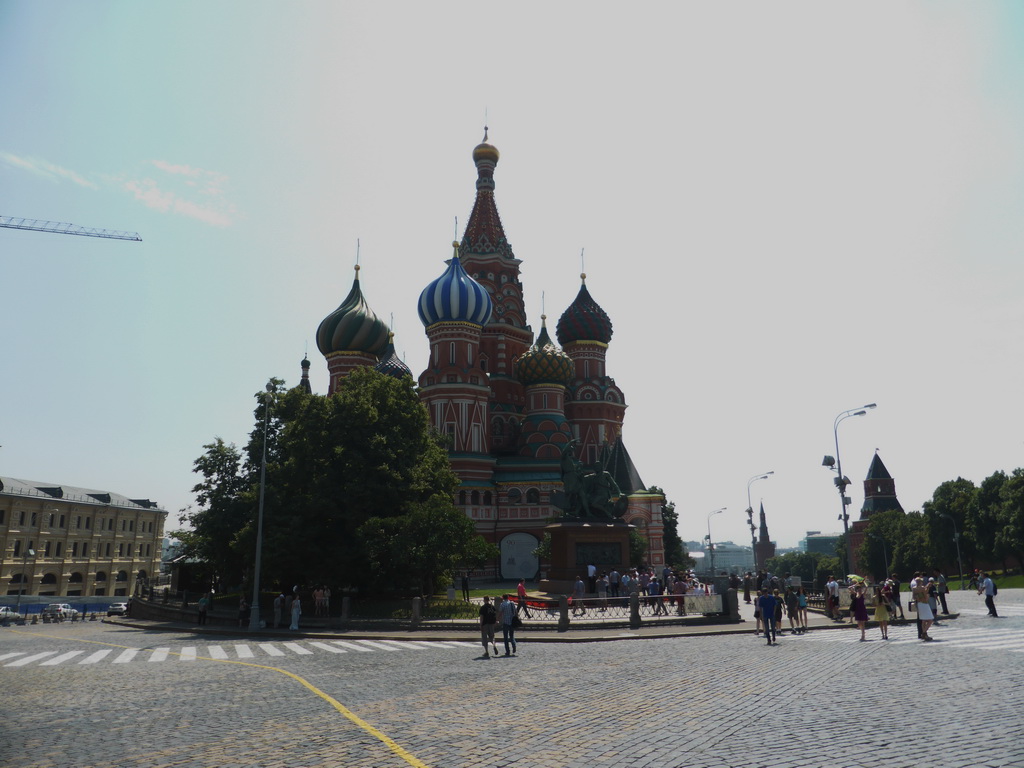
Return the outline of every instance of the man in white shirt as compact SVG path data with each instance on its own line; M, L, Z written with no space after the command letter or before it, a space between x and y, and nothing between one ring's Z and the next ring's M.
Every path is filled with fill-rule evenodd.
M828 604L828 615L835 620L841 620L839 608L839 586L833 575L830 575L826 585Z
M979 582L978 595L985 594L985 603L989 611L988 615L992 617L998 617L994 602L994 597L996 593L995 586L992 580L984 571Z

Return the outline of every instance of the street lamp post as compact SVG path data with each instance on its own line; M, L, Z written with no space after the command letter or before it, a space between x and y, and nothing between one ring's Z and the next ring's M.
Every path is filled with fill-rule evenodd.
M710 512L707 517L708 533L707 537L708 543L708 548L710 559L710 568L712 579L715 575L714 566L714 549L712 541L711 532L710 520L712 516L723 512L728 508L724 507Z
M954 540L956 544L958 561L958 565L960 572L961 590L964 590L964 570L963 570L959 544L959 535L954 518L947 514L940 514L939 516L950 520L954 528Z
M758 480L766 479L770 476L774 474L774 471L769 471L762 474L756 475L749 479L747 485L748 507L746 511L748 516L748 524L751 532L752 540L752 552L755 575L759 568L757 558L756 537L755 533L756 527L753 521L753 512L750 492L752 483Z
M23 554L23 566L21 574L21 582L19 585L18 597L16 607L16 613L20 614L21 601L25 588L25 574L27 567L27 559L30 555L33 559L36 555L36 550L27 547Z
M251 607L249 631L258 631L260 627L260 609L259 605L261 573L261 561L263 530L266 462L269 427L269 417L271 401L271 397L274 387L272 382L268 382L266 386L267 395L264 401L264 410L263 441L260 480L260 491L258 507L257 534L254 573L253 595Z
M836 454L835 458L826 455L823 460L823 465L835 469L837 476L834 481L841 497L842 513L840 518L843 522L846 553L846 572L849 573L853 563L852 550L852 543L849 537L849 516L847 512L847 507L850 501L846 494L846 487L850 484L850 480L842 474L841 461L838 439L838 425L849 417L866 415L866 411L877 407L876 403L870 403L859 408L846 410L838 414L834 422L834 435Z

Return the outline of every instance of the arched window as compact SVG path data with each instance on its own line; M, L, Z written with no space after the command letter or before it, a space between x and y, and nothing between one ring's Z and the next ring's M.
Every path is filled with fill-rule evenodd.
M128 575L126 571L120 569L116 576L116 582L126 582L128 579Z
M23 574L19 573L15 573L10 578L10 584L18 584L23 583Z
M521 491L517 488L513 488L508 491L508 497L509 503L514 504L520 504L522 497Z
M47 573L42 576L41 584L47 585L52 584L56 584L57 580L55 574L51 573Z
M458 496L459 500L458 502L460 506L465 506L467 497L465 490L460 491Z
M532 488L527 490L526 497L526 503L531 504L540 504L540 495L538 489Z
M490 506L492 503L492 494L490 491L486 491L483 496L483 501L484 505Z
M471 495L471 503L474 505L479 505L480 501L480 491L474 490Z
M80 572L75 572L70 575L69 582L72 583L83 583L83 574ZM105 573L104 576L105 579Z
M107 582L107 573L103 571L98 571L95 578L96 582Z
M143 581L147 580L148 576L147 571L141 569L138 573L137 577L138 579Z

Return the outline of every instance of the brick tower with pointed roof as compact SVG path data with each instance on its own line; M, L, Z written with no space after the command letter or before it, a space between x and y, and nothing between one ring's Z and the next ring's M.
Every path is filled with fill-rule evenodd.
M859 519L852 523L849 534L853 558L853 573L859 573L857 553L867 534L870 518L874 513L892 510L905 511L897 498L894 480L876 451L874 455L863 484L864 492L864 501Z

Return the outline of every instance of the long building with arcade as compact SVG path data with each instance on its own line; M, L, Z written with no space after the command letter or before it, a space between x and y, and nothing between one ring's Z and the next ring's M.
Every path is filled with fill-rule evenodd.
M500 154L485 137L471 154L477 171L475 202L462 237L440 275L421 291L418 308L429 344L429 363L418 377L418 391L436 429L450 438L449 457L461 484L454 501L487 540L498 544L502 558L487 575L505 579L537 577L540 565L534 554L547 524L562 514L554 502L562 488L561 455L571 441L576 440L576 458L586 466L609 471L629 503L623 518L647 537L647 564L660 568L664 563L662 509L664 495L647 490L624 445L622 435L626 406L625 396L605 367L613 329L609 315L591 296L583 273L578 295L558 318L553 341L544 315L537 336L528 321L518 260L506 236L496 207L494 174ZM342 303L321 322L315 340L327 363L332 393L355 366L372 366L389 375L404 377L412 374L396 353L388 326L373 312L361 290L357 265L352 288Z

